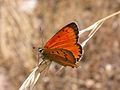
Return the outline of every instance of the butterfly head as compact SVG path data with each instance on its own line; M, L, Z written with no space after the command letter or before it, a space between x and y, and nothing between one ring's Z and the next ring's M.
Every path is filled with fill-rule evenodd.
M38 52L41 53L43 52L43 48L38 48Z

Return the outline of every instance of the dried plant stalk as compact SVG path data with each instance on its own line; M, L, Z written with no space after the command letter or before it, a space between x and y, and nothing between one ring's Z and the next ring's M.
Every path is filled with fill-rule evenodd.
M39 62L39 64L34 68L32 72L24 82L20 88L19 90L32 90L34 87L40 76L46 73L48 70L51 63L51 61L47 60L41 60L41 62Z
M88 38L84 41L83 41L81 45L82 45L83 48L90 39L91 37L92 39L92 37L95 33L101 26L106 20L116 15L120 14L120 11L117 12L112 14L100 20L99 20L87 28L80 31L79 32L79 38L81 34L88 31L91 31L89 35L88 34Z

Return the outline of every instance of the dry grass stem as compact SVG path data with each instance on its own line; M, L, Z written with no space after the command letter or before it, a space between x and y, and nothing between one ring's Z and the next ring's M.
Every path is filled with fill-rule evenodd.
M23 83L19 89L20 90L32 90L34 87L36 83L40 77L40 76L44 74L45 75L48 70L51 63L51 61L47 61L49 60L45 61L41 60L41 62L39 62L39 64L34 68L32 72L28 77Z
M95 23L90 26L87 28L80 31L79 31L79 38L81 34L88 31L91 31L90 34L88 35L88 38L86 40L82 42L81 46L84 47L88 41L90 40L90 38L92 38L93 35L95 34L96 31L102 26L102 25L106 20L114 16L120 14L120 11L117 12L116 13L114 13L94 23ZM92 31L91 30L92 30Z

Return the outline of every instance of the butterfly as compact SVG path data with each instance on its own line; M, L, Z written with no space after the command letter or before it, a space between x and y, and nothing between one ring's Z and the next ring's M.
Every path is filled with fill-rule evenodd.
M63 66L69 66L73 68L75 67L79 67L76 64L76 62L80 60L80 58L82 55L82 47L78 42L78 33L79 35L78 26L73 22L65 26L61 29L46 43L43 48L38 48L38 50L40 54L42 59L45 60L50 60L51 62L53 61Z
M36 83L38 79L39 77L40 79L40 76L45 74L48 70L50 66L53 61L65 67L68 66L74 68L74 67L78 67L79 66L75 63L80 60L83 53L82 47L78 42L78 35L79 33L77 25L73 22L65 26L61 29L46 43L43 48L38 48L38 56L39 64L37 66L29 76L24 82L20 88L19 90L23 90L27 88L28 88L32 89Z

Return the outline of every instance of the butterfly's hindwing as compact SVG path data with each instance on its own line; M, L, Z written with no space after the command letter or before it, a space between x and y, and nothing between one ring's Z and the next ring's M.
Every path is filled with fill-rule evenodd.
M70 51L63 49L44 49L43 55L47 58L45 59L48 59L52 61L56 62L64 66L71 66L71 67L75 66L76 60L72 53Z

